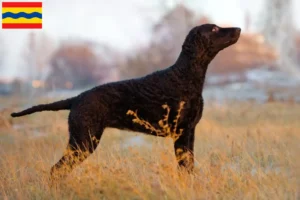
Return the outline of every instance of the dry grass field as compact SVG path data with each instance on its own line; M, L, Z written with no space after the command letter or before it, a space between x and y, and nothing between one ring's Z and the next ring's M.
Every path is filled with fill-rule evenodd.
M61 156L66 146L68 138L67 123L67 112L43 112L12 120L9 116L10 111L19 109L16 105L23 105L16 100L1 99L0 103L9 106L0 112L0 199L126 199L255 199L300 199L300 104L269 103L265 104L229 102L225 105L206 104L203 117L196 130L195 149L195 173L190 175L178 171L171 139L154 137L112 129L105 130L99 146L94 154L78 167L64 180L55 187L49 187L49 169Z

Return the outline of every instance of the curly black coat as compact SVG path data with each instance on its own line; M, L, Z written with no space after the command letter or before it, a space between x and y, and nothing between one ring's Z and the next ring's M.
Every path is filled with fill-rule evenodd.
M237 42L240 35L241 28L222 28L213 24L206 24L192 28L187 36L182 46L182 50L176 62L171 66L163 70L157 71L143 77L104 84L84 92L75 97L49 104L38 105L20 112L11 114L12 117L17 117L41 111L47 111L70 110L68 121L70 135L68 147L66 152L62 157L52 168L52 175L64 166L69 166L69 172L91 154L96 149L105 128L109 127L134 131L141 132L152 135L158 135L158 133L138 123L133 123L133 115L127 115L129 110L137 112L139 118L148 122L157 129L161 129L160 121L166 113L166 109L161 106L166 103L170 109L168 121L171 128L174 128L174 119L176 118L180 101L185 103L177 121L175 131L182 130L182 132L177 139L174 139L174 144L175 154L178 159L178 165L189 171L193 171L194 161L193 151L194 147L195 127L201 118L203 110L203 101L202 92L205 79L205 75L209 64L219 51ZM183 156L186 152L189 156ZM162 136L167 136L167 134L159 135Z

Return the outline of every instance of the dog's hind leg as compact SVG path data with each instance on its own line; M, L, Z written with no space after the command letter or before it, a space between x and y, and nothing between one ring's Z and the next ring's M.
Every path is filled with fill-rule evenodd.
M69 120L69 126L70 136L69 143L65 152L61 159L51 168L51 176L52 180L59 179L65 177L69 173L78 165L84 161L90 154L92 154L97 147L100 141L104 128L100 123L89 123L85 126L84 121L73 120Z

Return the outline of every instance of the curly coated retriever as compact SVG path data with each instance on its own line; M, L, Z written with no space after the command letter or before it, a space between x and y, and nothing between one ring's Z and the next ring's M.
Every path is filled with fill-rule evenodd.
M171 66L163 70L157 71L143 77L104 84L91 89L82 93L75 97L48 104L37 105L20 112L11 114L12 118L30 114L36 112L47 111L70 110L68 121L70 135L67 150L59 161L52 167L51 172L52 176L57 172L61 171L62 167L66 167L69 169L63 173L65 175L82 162L95 150L106 127L135 131L157 136L169 136L172 132L177 136L174 140L174 148L176 157L178 161L178 165L189 172L193 171L194 161L194 154L193 156L195 126L201 119L204 105L203 100L202 93L206 72L209 64L216 55L222 50L237 42L240 35L241 29L233 27L227 28L222 28L213 24L204 24L193 28L188 34L182 46L182 50L176 62ZM160 120L165 116L165 120Z

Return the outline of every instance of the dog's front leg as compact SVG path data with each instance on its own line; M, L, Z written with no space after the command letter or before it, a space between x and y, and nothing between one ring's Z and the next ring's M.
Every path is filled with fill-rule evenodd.
M178 162L179 167L185 169L190 173L193 171L194 165L194 151L193 153L194 147L194 130L196 129L192 128L194 129L184 130L181 136L174 142L174 146L176 158Z

